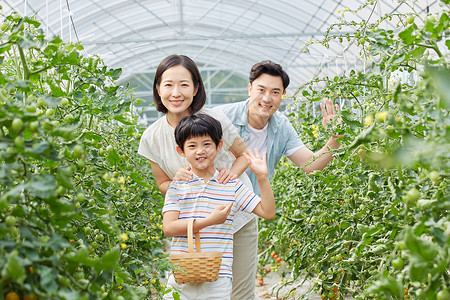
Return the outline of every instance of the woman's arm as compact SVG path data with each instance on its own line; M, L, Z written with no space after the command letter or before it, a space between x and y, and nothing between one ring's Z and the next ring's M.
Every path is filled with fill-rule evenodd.
M172 180L169 177L161 168L156 162L150 161L153 174L158 187L162 194L165 195L167 191Z
M248 166L248 162L244 155L244 153L248 150L246 145L240 136L237 136L235 140L229 149L230 152L234 155L236 159L230 169L231 176L223 176L224 178L220 177L221 173L218 178L219 182L226 184L230 180L236 179L238 177L245 171Z

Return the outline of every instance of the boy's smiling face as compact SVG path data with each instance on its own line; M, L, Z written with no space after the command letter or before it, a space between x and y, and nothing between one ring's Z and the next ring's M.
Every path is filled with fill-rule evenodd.
M223 143L222 139L217 146L209 135L205 135L203 136L189 137L184 144L184 151L177 145L177 150L179 154L185 157L190 164L193 172L201 178L203 174L210 173L214 174L215 170L214 165L214 161L217 152L222 148Z

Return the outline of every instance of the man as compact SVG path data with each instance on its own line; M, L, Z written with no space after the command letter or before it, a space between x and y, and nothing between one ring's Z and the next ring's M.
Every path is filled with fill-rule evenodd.
M267 152L267 163L269 180L272 179L276 166L283 155L287 156L292 162L308 173L317 170L322 170L333 159L329 149L337 149L340 145L333 134L323 148L314 153L304 145L297 133L290 123L287 117L278 111L289 84L289 77L279 64L268 61L263 61L254 65L250 72L248 88L249 97L246 101L224 105L214 108L225 113L231 121L238 129L239 134L247 144L248 149L258 149L259 153ZM232 299L254 299L254 281L250 288L247 281L235 277L233 281L233 290ZM235 272L241 274L246 274L253 281L255 277L257 262L249 261L241 261L234 260L232 269L242 266L246 272ZM323 122L325 126L336 116L337 104L335 109L331 100L326 100L324 105L320 104L323 117ZM255 261L257 252L249 242L258 239L249 236L246 244L235 244L235 250L247 249L255 253ZM255 176L248 167L246 171L252 183L255 194L261 194ZM257 228L251 232L246 230L247 234L257 236Z

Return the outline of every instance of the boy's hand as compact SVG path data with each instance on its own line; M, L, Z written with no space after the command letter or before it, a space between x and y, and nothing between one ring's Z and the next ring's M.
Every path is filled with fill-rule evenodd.
M237 178L237 175L233 173L229 170L224 168L220 169L216 169L219 171L218 179L219 183L224 184L228 183L231 180L233 180Z
M248 163L251 169L256 176L267 176L268 174L267 166L266 161L266 152L263 153L263 157L261 159L260 156L259 152L255 147L255 154L253 154L251 150L247 150L244 154L248 161Z
M173 179L173 181L188 181L193 179L193 174L190 167L186 168L180 168L175 175Z
M233 202L232 202L227 205L223 205L215 208L207 218L211 223L211 225L214 225L223 224L226 220L231 210L231 208L233 204Z

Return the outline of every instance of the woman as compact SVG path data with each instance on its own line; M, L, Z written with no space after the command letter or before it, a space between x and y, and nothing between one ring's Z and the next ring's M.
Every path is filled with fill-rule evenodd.
M153 86L153 95L157 110L166 114L146 129L141 138L138 153L149 159L156 182L161 192L166 193L170 183L174 179L180 180L189 176L189 172L182 171L190 167L185 158L176 153L176 144L174 134L174 129L183 117L200 112L210 115L221 122L223 130L223 149L216 154L215 166L220 169L219 181L225 183L239 177L243 183L252 188L250 181L247 176L243 173L247 167L247 161L243 154L247 149L246 145L238 134L237 130L223 113L214 111L203 107L206 101L206 93L199 70L193 61L185 55L171 55L162 60L156 71ZM255 216L240 211L236 216L233 224L235 245L240 248L234 247L233 278L233 299L252 299L254 295L254 290L256 271L257 247L257 237L254 233L256 224ZM255 262L254 272L242 271L237 266L250 263ZM249 235L254 237L249 241ZM253 227L249 227L250 222Z

